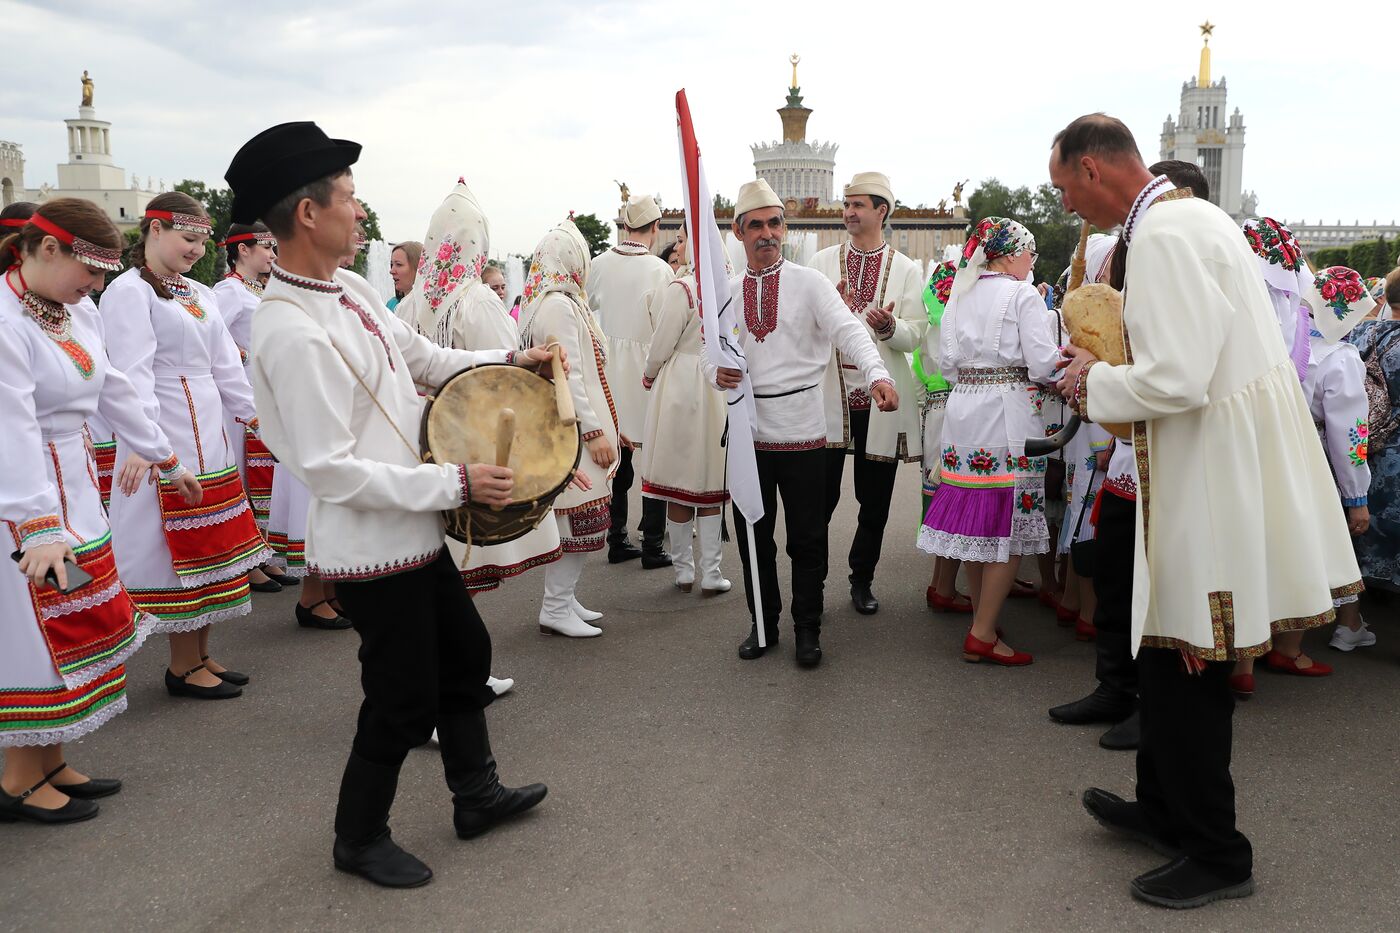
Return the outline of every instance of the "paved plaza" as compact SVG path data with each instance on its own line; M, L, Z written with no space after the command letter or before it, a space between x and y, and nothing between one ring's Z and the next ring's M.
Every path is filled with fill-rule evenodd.
M359 699L354 633L300 630L291 619L295 592L256 597L254 616L216 630L216 657L254 677L243 698L218 704L169 699L161 683L164 639L153 640L130 665L131 710L69 751L79 767L127 782L95 820L66 828L0 825L0 930L149 930L1022 930L1394 930L1400 921L1397 788L1400 633L1394 603L1366 605L1381 644L1346 656L1325 649L1325 633L1310 635L1307 648L1339 669L1324 682L1260 674L1258 695L1236 712L1235 768L1241 825L1256 845L1256 896L1179 914L1132 901L1127 881L1164 860L1140 846L1108 837L1079 807L1079 793L1093 784L1131 795L1134 756L1097 748L1099 729L1053 725L1045 711L1092 686L1093 654L1032 600L1012 601L1003 619L1008 639L1037 658L1028 670L964 664L959 651L965 623L923 607L930 560L914 549L918 469L903 468L876 587L881 613L858 617L847 601L844 562L856 511L850 488L833 525L823 664L811 672L795 667L788 620L777 652L749 663L734 654L746 629L737 553L731 541L724 564L736 590L716 600L676 592L669 572L591 560L579 592L584 604L605 612L603 637L578 642L538 634L539 574L529 575L478 599L495 641L494 671L520 683L488 712L504 782L547 781L550 797L531 815L468 843L456 839L438 755L426 748L409 756L391 824L396 838L436 871L427 888L388 892L331 869L331 816Z

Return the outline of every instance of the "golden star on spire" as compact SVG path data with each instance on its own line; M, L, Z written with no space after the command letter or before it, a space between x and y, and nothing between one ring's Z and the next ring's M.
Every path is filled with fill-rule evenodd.
M1212 36L1215 26L1207 19L1204 23L1199 26L1203 39L1208 43L1210 37Z

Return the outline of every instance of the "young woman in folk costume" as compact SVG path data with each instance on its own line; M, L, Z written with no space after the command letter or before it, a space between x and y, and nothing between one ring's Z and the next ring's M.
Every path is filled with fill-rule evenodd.
M236 345L246 371L249 361L252 313L260 302L263 288L262 277L269 273L276 254L276 240L262 223L249 225L232 224L218 247L225 249L229 272L213 289L220 313ZM274 474L274 458L255 434L226 411L225 433L235 450L241 476L259 529L267 533ZM283 586L296 585L298 580L269 565L249 571L250 588L256 592L279 592Z
M0 745L6 749L0 788L0 822L68 823L96 816L99 807L91 799L118 792L120 781L90 778L65 764L63 745L97 728L126 707L124 663L146 639L152 620L135 607L117 577L108 522L88 452L85 423L99 412L136 454L120 476L120 490L128 495L156 472L189 504L200 501L199 485L174 454L165 435L149 417L130 381L107 361L101 317L86 297L108 271L120 268L121 235L97 205L77 198L46 202L23 227L6 226L0 248L0 416L0 521L10 550L21 551L21 562L0 565ZM84 569L94 580L65 596L44 580L52 570L61 588L70 584L67 559Z
M564 556L545 568L545 591L539 619L541 631L576 637L593 637L603 633L582 615L598 616L578 604L576 589L587 553L602 550L610 523L611 480L618 466L618 422L605 374L606 340L589 307L583 285L587 277L590 257L587 244L572 221L567 220L546 234L535 251L525 286L520 320L521 348L545 347L554 336L572 362L568 378L585 447L580 466L590 488L570 487L553 502Z
M943 423L941 484L935 490L919 536L919 548L942 557L962 560L969 579L975 613L962 650L967 661L989 660L1002 665L1029 665L1032 656L1012 650L998 635L996 620L1012 586L1019 556L1047 552L1050 543L1044 512L1044 459L1025 457L1024 440L1044 430L1033 404L1035 384L1053 381L1058 355L1052 320L1039 293L1026 281L1036 256L1034 236L1017 221L994 217L983 220L966 245L941 325L941 373L952 385Z
M212 290L183 276L203 255L210 225L198 201L176 191L153 198L140 224L141 238L129 257L133 267L110 284L101 303L110 360L132 380L148 412L160 423L181 459L197 472L205 497L199 510L182 509L165 487L144 487L130 498L112 498L113 539L119 570L137 605L157 618L153 629L170 635L171 660L164 679L170 695L207 699L238 697L247 676L228 670L209 656L209 625L251 611L247 574L272 556L256 525L237 471L235 449L225 432L225 412L256 430L252 392L236 346L218 311ZM125 463L130 451L118 436L118 463Z
M666 522L677 588L689 593L698 579L692 531L698 525L700 544L698 574L702 596L713 596L730 591L731 583L721 574L723 505L730 499L727 489L726 454L722 441L727 423L726 397L709 383L702 364L701 318L695 297L696 281L688 271L651 296L651 314L655 327L643 373L642 386L650 392L639 464L643 496L666 502ZM686 269L686 245L683 234L672 247L678 268Z

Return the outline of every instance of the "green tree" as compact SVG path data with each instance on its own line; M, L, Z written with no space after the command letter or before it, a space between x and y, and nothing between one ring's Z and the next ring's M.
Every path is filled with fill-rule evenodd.
M612 237L608 226L600 220L594 213L575 215L573 221L589 245L590 256L597 256L609 248Z
M718 215L725 211L731 211L735 207L734 202L727 198L722 194L716 194L714 197L714 203L713 208L716 215Z
M1349 258L1347 249L1343 247L1325 247L1315 251L1310 258L1315 268L1320 269L1338 265L1347 265Z
M984 180L967 201L972 226L989 216L1008 217L1022 223L1035 236L1038 255L1034 276L1037 281L1054 282L1069 264L1078 241L1079 223L1077 218L1063 209L1058 192L1046 182L1034 189L1024 186L1012 189L994 178Z

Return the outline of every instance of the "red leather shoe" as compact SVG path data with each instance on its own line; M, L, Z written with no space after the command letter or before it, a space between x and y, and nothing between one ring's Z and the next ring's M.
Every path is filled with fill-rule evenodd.
M1255 680L1253 674L1232 674L1228 681L1230 689L1239 700L1250 700L1255 693Z
M930 609L941 612L966 613L970 614L974 611L970 600L962 601L958 598L964 595L959 593L952 598L942 597L933 587L929 587L926 592L926 602Z
M995 649L1000 640L990 643L979 640L969 632L965 638L963 649L964 660L976 664L984 659L1003 666L1024 666L1032 663L1033 657L1028 653L1015 651L1010 655L1003 656L996 653Z
M1060 627L1068 627L1074 624L1078 618L1078 609L1067 608L1058 604L1055 611L1057 623Z
M1078 617L1075 625L1074 636L1077 641L1086 642L1095 641L1097 632L1093 623L1080 617Z
M1306 677L1320 677L1327 676L1333 673L1333 669L1330 665L1314 660L1310 667L1299 667L1297 663L1297 657L1289 657L1276 650L1271 650L1264 658L1265 665L1272 671Z

